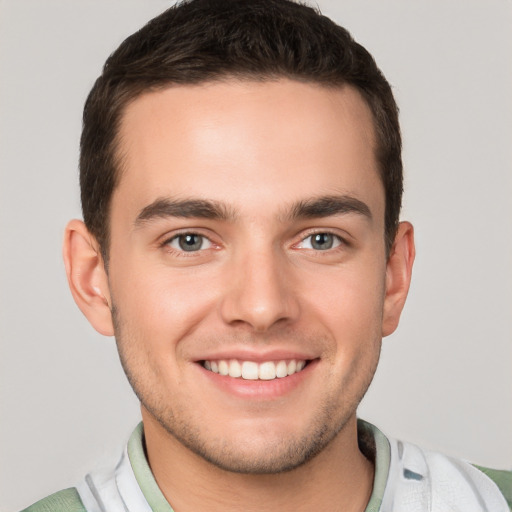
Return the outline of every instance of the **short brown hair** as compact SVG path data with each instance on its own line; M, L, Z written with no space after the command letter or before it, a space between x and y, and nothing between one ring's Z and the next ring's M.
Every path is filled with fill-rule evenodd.
M230 77L263 81L281 77L328 86L350 85L357 89L370 107L374 118L377 141L376 156L385 193L385 230L386 246L389 251L395 236L400 212L403 187L400 132L397 107L390 87L371 55L342 28L313 8L288 0L187 0L177 4L150 21L140 30L127 38L107 60L87 99L84 109L80 161L80 180L82 209L85 223L100 245L106 263L108 258L109 234L109 212L112 194L120 178L117 154L117 135L124 108L142 93L163 88L171 84L195 84Z

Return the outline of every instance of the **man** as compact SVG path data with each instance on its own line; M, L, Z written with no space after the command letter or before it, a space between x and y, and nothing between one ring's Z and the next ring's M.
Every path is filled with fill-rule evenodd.
M387 438L374 427L356 419L356 409L370 383L378 361L382 338L395 330L408 292L414 255L413 226L398 222L402 189L401 145L396 105L388 85L369 54L342 29L309 8L285 1L195 1L172 8L125 41L107 62L86 103L81 148L81 184L84 221L73 221L67 226L64 253L70 287L77 304L95 328L105 335L115 334L123 367L141 403L143 424L136 429L117 468L102 474L93 473L77 486L47 498L27 510L276 510L508 510L511 477L508 473L485 470Z

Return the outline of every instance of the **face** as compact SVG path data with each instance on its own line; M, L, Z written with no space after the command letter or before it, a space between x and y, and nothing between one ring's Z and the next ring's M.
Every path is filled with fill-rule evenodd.
M371 113L359 94L349 87L333 89L285 80L273 82L229 82L177 87L143 95L127 107L120 131L121 179L112 199L109 292L114 311L116 337L124 369L143 406L144 421L161 425L172 438L217 466L232 471L262 473L284 471L304 463L328 445L353 417L376 369L383 331L383 313L386 296L386 260L384 238L384 193L374 156L375 144Z

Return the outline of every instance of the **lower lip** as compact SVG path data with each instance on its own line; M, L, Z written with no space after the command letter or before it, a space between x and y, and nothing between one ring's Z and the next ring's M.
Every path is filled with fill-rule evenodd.
M212 383L223 391L244 399L251 399L270 400L282 397L300 386L303 381L307 379L318 363L318 360L313 360L308 362L304 369L292 375L286 377L269 380L248 380L221 375L206 369L199 362L197 365L204 375Z

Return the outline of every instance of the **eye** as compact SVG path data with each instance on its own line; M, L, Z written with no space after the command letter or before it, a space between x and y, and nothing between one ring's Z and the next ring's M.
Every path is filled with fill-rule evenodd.
M167 245L174 249L179 251L192 252L199 251L199 250L211 248L212 244L210 240L204 236L194 233L184 233L174 237L167 242Z
M298 244L297 248L311 249L319 251L328 250L337 247L341 245L342 241L339 237L331 233L324 232L312 234L305 238Z

